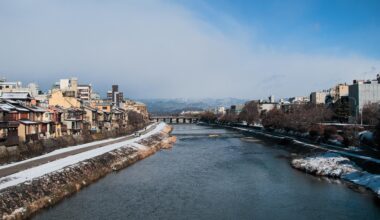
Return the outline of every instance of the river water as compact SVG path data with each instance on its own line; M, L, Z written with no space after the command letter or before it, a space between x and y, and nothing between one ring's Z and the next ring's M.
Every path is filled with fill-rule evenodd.
M238 132L195 125L175 125L173 134L179 137L172 150L164 150L117 173L111 174L86 188L55 206L38 214L34 219L139 219L319 219L380 219L380 202L369 192L365 190L350 189L346 184L327 179L318 178L293 169L289 164L289 153L274 145L266 143L256 139L244 136Z

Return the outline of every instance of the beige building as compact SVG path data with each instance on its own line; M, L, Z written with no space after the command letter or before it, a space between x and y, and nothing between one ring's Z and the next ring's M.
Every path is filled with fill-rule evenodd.
M337 85L333 88L331 89L331 93L330 93L333 98L334 102L338 100L342 97L344 96L348 96L349 94L349 86L346 84L339 84Z
M56 106L56 105L60 106L64 108L80 108L81 104L79 100L76 97L74 92L72 91L63 91L58 89L54 89L56 90L53 90L50 96L48 101L50 106Z
M312 92L310 95L310 102L313 104L325 104L326 96L327 96L327 92Z
M98 132L100 130L99 127L99 119L101 116L101 115L100 111L96 108L95 108L88 106L84 106L85 115L84 117L84 121L89 125L89 129L94 132Z

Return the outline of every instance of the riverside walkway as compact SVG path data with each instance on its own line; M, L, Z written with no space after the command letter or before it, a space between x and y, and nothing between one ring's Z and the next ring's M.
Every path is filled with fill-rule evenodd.
M34 167L54 161L60 159L70 156L82 153L88 151L103 147L109 145L121 142L135 138L134 134L127 136L116 138L97 141L85 144L68 147L56 150L44 155L39 156L22 161L5 165L0 166L0 178ZM137 132L142 135L148 133L156 128L157 124L156 123L150 125L143 129Z

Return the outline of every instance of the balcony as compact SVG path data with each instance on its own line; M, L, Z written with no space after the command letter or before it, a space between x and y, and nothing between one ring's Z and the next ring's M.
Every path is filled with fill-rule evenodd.
M26 142L34 141L38 140L38 134L30 134L26 135Z
M4 121L0 122L0 129L15 128L17 128L19 124L19 122L15 121Z
M83 119L82 115L69 115L65 117L65 120L68 121L79 121L83 120Z

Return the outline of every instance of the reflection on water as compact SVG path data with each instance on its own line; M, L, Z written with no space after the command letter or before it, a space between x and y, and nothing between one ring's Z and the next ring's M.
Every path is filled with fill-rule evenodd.
M164 150L117 173L111 174L54 207L37 215L35 219L319 219L380 219L380 208L373 195L367 191L359 192L350 189L343 184L331 183L331 179L318 178L293 169L289 165L289 153L276 146L224 129L217 129L194 125L175 125L174 135L178 136L178 141L171 150ZM212 138L208 135L219 135Z

